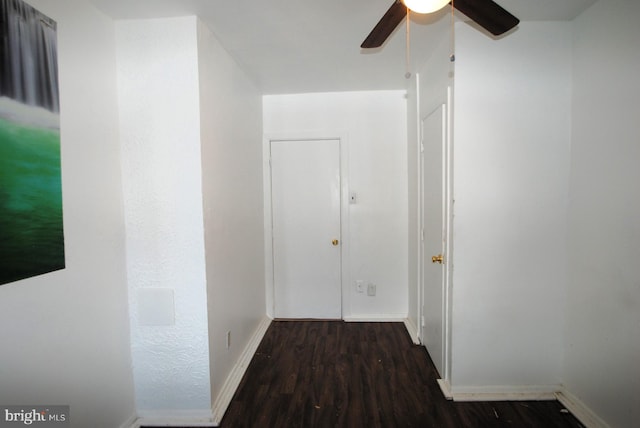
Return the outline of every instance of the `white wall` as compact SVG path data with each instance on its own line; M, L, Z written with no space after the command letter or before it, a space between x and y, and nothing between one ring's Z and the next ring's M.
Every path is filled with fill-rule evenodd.
M569 224L569 275L566 312L565 381L567 388L613 427L636 427L640 417L640 288L640 194L638 187L640 181L640 120L640 87L637 76L640 69L640 3L629 0L601 0L574 21L573 122Z
M76 428L91 427L111 428L123 426L135 416L130 354L120 162L120 150L118 141L114 26L112 22L85 2L72 0L30 0L30 4L58 22L63 199L66 265L64 270L0 286L0 404L69 404L71 408L71 426Z
M221 388L266 313L265 308L265 280L264 257L262 169L262 98L255 86L221 46L209 29L198 21L198 46L200 85L203 190L208 302L211 388L214 403L219 396ZM231 334L230 348L226 348L226 332Z
M127 246L127 261L131 311L132 352L138 414L143 417L161 417L166 414L205 417L211 413L203 209L202 198L197 29L196 17L168 19L120 21L116 23L119 104ZM164 289L173 294L173 300L163 301L144 293L150 289ZM141 310L150 306L150 313L145 315Z
M408 179L407 186L408 208L408 246L407 251L408 263L407 267L408 301L408 309L407 318L414 341L418 341L419 309L418 304L419 294L418 290L419 284L419 253L420 237L419 214L419 165L420 153L419 148L420 122L418 104L418 88L417 81L414 77L410 82L407 92L407 175Z
M454 251L452 385L454 392L472 391L476 388L499 391L537 389L560 384L564 346L562 333L566 275L566 223L571 122L571 43L569 27L564 23L521 23L517 31L500 40L493 40L464 23L456 24L456 49L454 155Z
M407 161L407 109L404 91L328 93L265 96L263 100L264 134L297 137L310 135L346 135L348 147L348 181L350 190L357 194L357 204L349 205L349 284L345 301L349 302L343 310L343 317L371 319L386 318L406 318L408 309L408 282ZM377 294L374 298L355 291L355 279L377 284Z

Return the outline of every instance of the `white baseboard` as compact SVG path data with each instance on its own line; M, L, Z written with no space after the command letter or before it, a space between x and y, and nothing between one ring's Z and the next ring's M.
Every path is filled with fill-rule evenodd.
M151 411L139 411L137 419L133 418L120 428L138 428L142 426L157 427L217 427L232 399L248 366L271 322L271 318L265 317L260 323L227 378L211 409L197 410L173 410Z
M557 400L575 417L587 428L611 428L608 424L599 417L586 405L579 399L568 391L564 386L560 385L527 386L519 387L490 386L474 387L457 387L452 390L451 385L446 380L438 379L438 383L445 398L457 401L526 401Z
M560 391L556 393L556 397L560 403L564 405L586 428L610 428L610 426L599 417L586 405L579 399L564 388L563 386Z
M182 427L186 426L193 427L211 427L218 426L214 423L212 413L210 409L205 409L197 410L157 410L145 411L143 410L138 412L138 417L130 428L138 428L142 426L155 427Z
M348 322L404 322L406 318L406 314L384 314L380 315L373 316L367 315L354 315L343 317L343 321Z
M406 329L414 344L419 345L420 345L420 340L418 336L418 331L417 327L411 318L406 318L403 320Z
M453 396L451 390L451 386L449 382L449 381L442 379L437 379L438 385L439 385L444 397L448 400L453 400Z
M138 428L139 426L140 425L137 426L135 425L138 420L138 419L137 415L133 414L128 420L122 424L121 424L119 428Z
M218 396L213 403L213 418L214 426L218 426L228 407L244 375L249 364L255 353L267 330L272 321L270 317L265 317L260 323L238 360L229 374Z
M487 386L455 387L449 388L450 397L455 401L531 401L552 400L556 400L556 393L561 389L561 385L529 385L525 386Z

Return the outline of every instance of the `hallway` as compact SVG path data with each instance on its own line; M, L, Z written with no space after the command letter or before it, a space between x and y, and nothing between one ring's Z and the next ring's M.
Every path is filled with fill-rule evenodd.
M445 400L436 381L438 376L425 349L412 343L402 323L347 323L339 321L273 321L262 341L221 423L222 427L476 427L579 427L583 426L556 401L524 402L454 402Z

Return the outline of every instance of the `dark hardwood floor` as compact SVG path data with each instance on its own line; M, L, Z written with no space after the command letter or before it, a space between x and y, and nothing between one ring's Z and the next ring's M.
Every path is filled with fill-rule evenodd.
M346 323L338 321L274 321L269 328L254 357L221 423L223 428L250 427L305 428L324 427L450 427L454 428L517 427L581 427L583 426L556 401L518 402L454 402L445 400L436 381L438 375L425 349L412 343L402 323Z

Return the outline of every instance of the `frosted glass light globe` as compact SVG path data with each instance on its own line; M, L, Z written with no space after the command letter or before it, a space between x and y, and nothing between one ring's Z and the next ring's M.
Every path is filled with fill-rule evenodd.
M449 0L403 0L404 4L412 11L417 13L424 14L431 13L441 9L451 1Z

